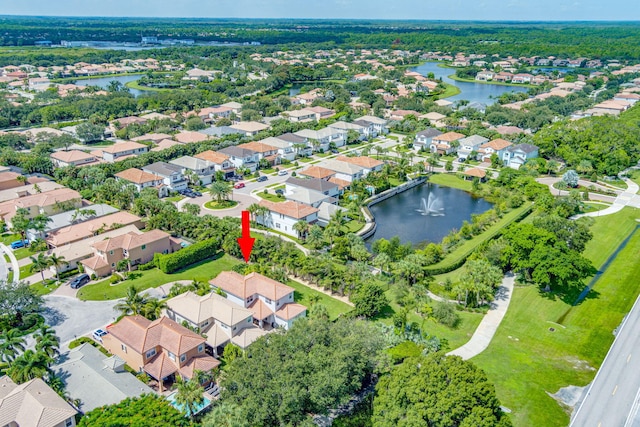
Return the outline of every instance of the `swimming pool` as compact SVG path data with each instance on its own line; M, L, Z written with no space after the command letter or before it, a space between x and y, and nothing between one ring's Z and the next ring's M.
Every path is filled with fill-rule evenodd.
M177 409L182 412L187 416L191 415L188 410L179 404L175 400L175 396L178 392L174 392L165 398ZM204 396L204 400L200 404L196 406L194 415L200 412L206 408L211 404L212 400Z

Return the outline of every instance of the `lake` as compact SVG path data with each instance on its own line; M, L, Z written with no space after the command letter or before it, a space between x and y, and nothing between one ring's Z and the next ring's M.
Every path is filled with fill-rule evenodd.
M129 82L138 80L144 75L139 74L137 75L126 75L118 76L102 77L98 77L86 79L79 79L73 83L79 86L97 86L103 89L107 88L110 82L115 80L121 82L123 85ZM152 94L153 91L140 90L136 89L128 89L135 97L137 97L143 94Z
M504 93L511 92L527 92L527 87L508 86L482 83L460 82L452 79L447 76L455 74L455 69L439 67L439 62L428 62L409 70L417 72L425 76L432 72L436 78L440 78L446 83L456 86L461 90L460 94L445 99L450 101L463 100L467 100L471 102L479 102L488 105L495 103L497 98Z
M367 239L368 244L379 238L389 239L397 235L403 243L409 242L417 246L422 246L431 242L439 242L454 228L459 230L465 220L470 221L472 214L480 214L492 208L492 204L481 198L474 198L468 193L461 190L429 183L425 183L394 196L370 207L370 211L374 215L377 226L375 234Z

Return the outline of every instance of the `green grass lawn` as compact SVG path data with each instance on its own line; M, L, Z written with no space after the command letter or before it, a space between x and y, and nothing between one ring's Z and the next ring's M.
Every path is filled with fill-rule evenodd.
M637 184L640 185L640 170L631 170L629 174L629 179L630 179Z
M430 176L428 181L431 183L459 189L466 191L472 191L472 181L462 179L455 174L436 173Z
M54 280L47 280L44 282L40 281L31 285L30 287L36 294L41 295L46 295L52 292L58 288L63 282L58 283Z
M319 299L318 302L326 307L330 317L332 320L336 318L340 315L348 312L352 310L352 307L345 303L321 292L315 290L293 280L289 280L285 283L295 289L294 296L295 302L302 304L309 308L312 305L309 298L314 295L318 295Z
M142 271L137 271L132 273L135 278L123 281L115 285L111 285L109 279L104 280L97 283L85 286L80 289L77 295L80 300L110 300L124 297L127 289L130 285L134 285L139 291L150 288L154 288L164 284L179 280L193 280L208 281L219 274L222 271L230 270L233 266L240 263L240 261L227 255L222 255L215 259L201 262L191 267L171 274L167 274L157 269Z
M296 161L305 163L309 163L313 161L314 159L310 157L305 157L297 159L296 160Z
M441 94L436 97L439 99L441 99L449 97L454 96L460 93L461 91L458 87L450 84L444 83L446 87L445 91Z
M22 279L37 273L37 271L33 270L32 272L32 268L33 264L31 263L20 267L19 272L19 277Z
M224 200L220 202L216 201L210 201L205 203L204 206L205 208L210 209L216 210L221 209L227 209L235 207L238 203L237 201L229 200Z
M355 220L351 220L341 227L341 230L348 234L349 233L354 233L360 230L365 225L364 221Z
M501 403L513 411L511 418L515 426L566 426L569 421L569 414L547 394L569 385L584 386L592 380L614 339L612 332L619 325L640 291L640 265L637 261L637 254L640 250L640 233L636 233L595 285L591 294L580 304L574 307L551 295L541 295L535 286L517 287L514 292L509 310L488 349L472 360L487 372L489 379L494 383ZM636 218L640 216L640 211L628 208L618 213L605 217L597 218L592 228L594 238L587 247L585 254L596 266L600 266L636 226Z
M274 202L284 202L287 200L283 197L279 197L275 194L269 193L266 194L262 191L260 191L253 194L263 199L268 200Z
M178 202L184 198L184 196L178 195L176 196L168 197L164 199L165 201L174 202Z
M584 202L584 206L582 210L583 213L593 212L603 210L611 206L610 204L604 203Z
M19 248L21 249L13 250L13 252L15 256L18 260L32 256L36 256L37 258L37 254L34 253L29 250L29 248Z

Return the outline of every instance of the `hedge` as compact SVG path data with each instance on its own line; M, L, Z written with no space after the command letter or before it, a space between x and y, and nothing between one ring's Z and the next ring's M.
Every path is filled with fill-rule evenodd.
M156 253L154 256L154 264L164 273L169 274L193 264L214 256L220 250L220 243L218 238L212 238L194 244L182 249L177 252L170 254L164 254Z

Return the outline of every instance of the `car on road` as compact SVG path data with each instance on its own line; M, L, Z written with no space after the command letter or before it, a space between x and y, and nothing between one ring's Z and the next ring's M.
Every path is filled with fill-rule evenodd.
M331 152L333 154L339 154L339 151L336 149L332 149Z
M245 187L245 183L241 182L239 182L234 185L235 190L236 189L240 189Z
M193 191L193 194L195 194L195 196L200 197L202 196L202 193L198 191Z
M281 170L278 172L278 176L284 176L288 175L288 171L286 170Z
M93 333L93 338L100 343L102 343L103 342L102 337L108 334L108 332L102 329L96 329Z
M257 182L263 182L268 180L268 177L266 175L262 175L264 176L261 176L257 178Z
M70 281L70 287L73 289L77 289L88 283L90 280L90 276L87 274L81 274Z
M15 241L10 244L11 249L17 249L25 247L29 242L28 240L17 240L19 241Z

